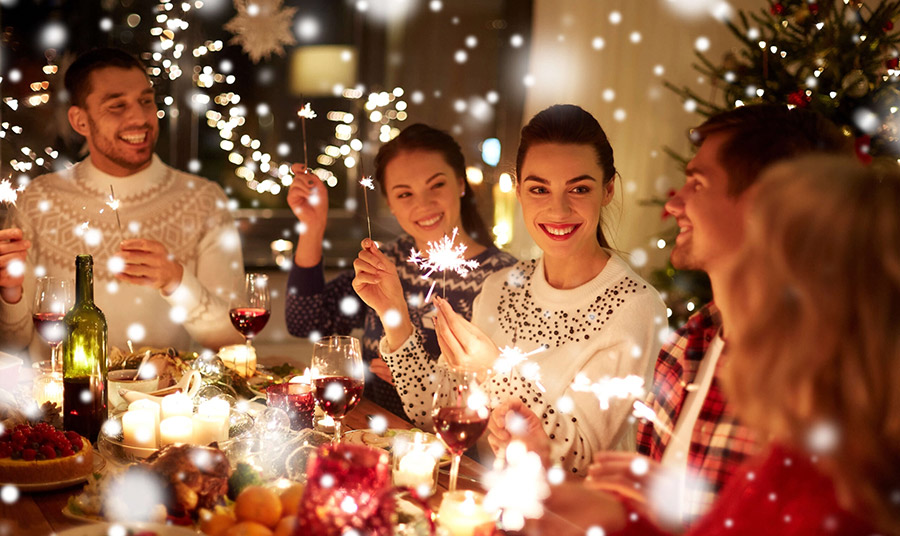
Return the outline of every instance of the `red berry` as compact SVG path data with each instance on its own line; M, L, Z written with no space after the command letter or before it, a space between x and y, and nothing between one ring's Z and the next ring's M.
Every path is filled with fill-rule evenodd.
M39 452L44 455L45 459L51 460L57 457L56 451L52 447L48 445L43 445L45 446L40 447Z
M21 453L21 458L26 461L33 461L38 453L33 449L24 449Z
M64 456L72 456L74 455L74 451L71 447L68 447L61 449L61 455Z

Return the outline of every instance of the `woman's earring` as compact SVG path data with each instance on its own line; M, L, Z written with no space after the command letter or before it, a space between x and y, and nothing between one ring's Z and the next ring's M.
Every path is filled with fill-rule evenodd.
M460 196L461 198L465 196L465 190L462 190Z

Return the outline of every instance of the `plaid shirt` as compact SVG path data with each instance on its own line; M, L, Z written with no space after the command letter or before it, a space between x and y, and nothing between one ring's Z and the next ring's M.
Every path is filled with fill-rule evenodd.
M729 406L722 392L720 378L727 355L724 348L692 432L688 458L689 473L700 479L699 486L688 486L685 522L689 524L707 511L728 479L746 458L757 453L759 446L751 430L739 422ZM645 419L639 424L637 436L638 451L657 461L661 459L671 437L670 433L675 427L691 384L695 381L700 364L721 327L721 315L712 301L690 317L686 324L675 332L675 337L663 346L655 367L653 384L646 402L666 430L662 430Z

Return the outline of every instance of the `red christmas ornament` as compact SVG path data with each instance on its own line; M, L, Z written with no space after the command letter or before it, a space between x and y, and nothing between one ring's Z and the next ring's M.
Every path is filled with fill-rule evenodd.
M814 15L818 14L819 8L818 4L816 3L809 3L808 6L809 12Z
M894 58L889 58L885 63L888 69L897 69L900 64L900 58L896 57L892 57Z
M894 26L893 22L889 20L887 21L886 21L882 29L886 32L893 30Z
M855 145L856 155L860 162L866 165L870 164L872 162L873 158L870 153L871 135L863 135L855 139Z
M788 95L787 99L789 104L801 108L806 107L811 100L811 97L807 95L803 90L798 90Z
M784 5L779 2L774 4L770 7L770 12L774 15L779 15L783 14L784 10Z

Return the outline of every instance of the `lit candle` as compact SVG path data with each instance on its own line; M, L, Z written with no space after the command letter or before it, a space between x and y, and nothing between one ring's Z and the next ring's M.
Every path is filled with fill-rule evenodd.
M160 422L160 446L164 446L177 443L190 444L193 439L193 427L191 418L184 416L167 417Z
M129 404L127 408L129 411L136 410L145 410L150 412L154 418L154 434L157 439L159 436L159 425L161 418L161 411L160 404L150 399L139 399Z
M182 393L174 393L163 398L161 404L161 411L162 409L161 419L165 420L172 417L181 416L190 418L193 414L193 405L190 398L186 395Z
M494 523L494 518L483 506L484 495L468 490L458 490L451 492L446 492L443 496L438 515L440 525L452 536L474 536L476 532L489 534L490 525Z
M430 490L434 484L434 472L436 461L430 454L418 447L428 447L421 444L414 444L409 452L401 456L393 472L394 485L413 488L417 490L421 488L426 488Z
M63 386L61 373L55 372L51 372L36 377L33 384L33 390L32 395L39 406L47 402L55 403L60 410L63 405Z
M335 421L330 415L326 415L321 419L316 422L316 428L320 431L324 433L334 433Z
M228 367L234 370L241 376L246 378L255 374L257 362L256 352L253 346L249 347L245 344L241 344L222 347L219 351L218 355L224 364Z
M199 405L197 414L193 416L193 443L199 445L207 445L213 442L220 442L228 439L228 421L230 413L230 406L227 401L219 398L216 398L205 401Z
M158 412L154 413L153 409L136 409L126 411L122 416L122 423L124 438L124 443L129 446L151 449L157 449L157 434ZM140 451L132 451L137 454L141 455ZM147 452L144 456L150 453Z

